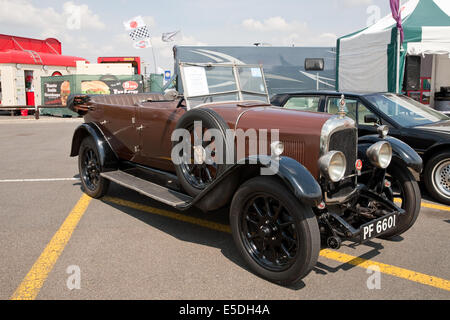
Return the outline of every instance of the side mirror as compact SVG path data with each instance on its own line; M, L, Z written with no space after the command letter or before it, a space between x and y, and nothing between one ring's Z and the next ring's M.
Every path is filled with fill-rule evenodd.
M380 119L376 116L372 114L369 114L364 116L364 121L367 125L367 123L371 123L378 124L379 120Z
M320 58L306 58L305 61L304 65L305 71L323 71L324 69L324 59Z

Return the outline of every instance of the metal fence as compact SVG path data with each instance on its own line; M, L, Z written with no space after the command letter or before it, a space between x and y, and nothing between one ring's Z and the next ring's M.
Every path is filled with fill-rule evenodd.
M51 109L62 108L66 108L66 106L60 105L54 105L50 106L46 105L43 105L39 106L0 106L0 111L10 111L12 117L13 116L14 116L15 111L20 111L25 110L34 111L34 113L35 119L39 119L40 115L40 109Z

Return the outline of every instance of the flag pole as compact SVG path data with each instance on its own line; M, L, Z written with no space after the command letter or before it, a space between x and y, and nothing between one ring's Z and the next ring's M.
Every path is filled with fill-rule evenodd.
M156 60L155 56L154 47L151 40L151 36L149 39L152 49L153 60L154 66L154 73L157 74L156 65Z
M400 31L398 27L397 28L397 59L396 78L396 93L399 94L400 92L400 83L399 85L400 77L400 56L401 40Z

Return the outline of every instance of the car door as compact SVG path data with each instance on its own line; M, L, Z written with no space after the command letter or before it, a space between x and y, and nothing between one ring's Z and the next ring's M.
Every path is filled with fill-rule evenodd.
M312 95L310 96L305 96L301 95L303 96L295 96L289 97L286 101L283 106L283 108L297 110L318 112L321 100L321 97Z
M358 117L357 121L359 133L359 136L374 134L377 134L377 129L378 125L387 125L389 128L389 135L397 138L402 140L404 133L402 128L397 127L397 125L390 121L388 119L385 115L379 115L383 113L376 112L376 108L370 104L362 101L359 101L357 113ZM371 120L376 118L376 121Z
M382 124L381 118L369 109L366 105L359 101L358 104L357 115L358 135L361 136L375 134L377 134L377 126Z
M172 133L175 128L179 118L186 112L186 108L182 106L177 108L179 100L169 100L167 101L162 100L143 103L138 106L137 111L138 118L137 127L140 134L140 153L136 161L144 165L163 170L171 171L173 168L171 157L172 144L171 137Z
M133 161L139 150L135 148L139 143L139 134L136 128L136 105L125 103L119 104L105 104L103 107L103 119L100 120L100 124L103 130L105 130L111 144L113 148L120 158L124 160Z

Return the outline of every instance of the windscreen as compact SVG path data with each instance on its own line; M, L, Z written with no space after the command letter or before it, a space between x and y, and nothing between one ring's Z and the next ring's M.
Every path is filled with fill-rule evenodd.
M376 95L370 95L366 96L366 99L373 103L377 108L388 116L393 120L402 126L407 127L411 127L429 124L446 120L450 120L450 118L443 114L408 97L400 95L390 94L378 94Z
M201 104L228 101L234 101L257 100L268 103L269 99L262 69L260 66L235 65L211 65L189 64L180 64L185 98L189 108L195 107Z

